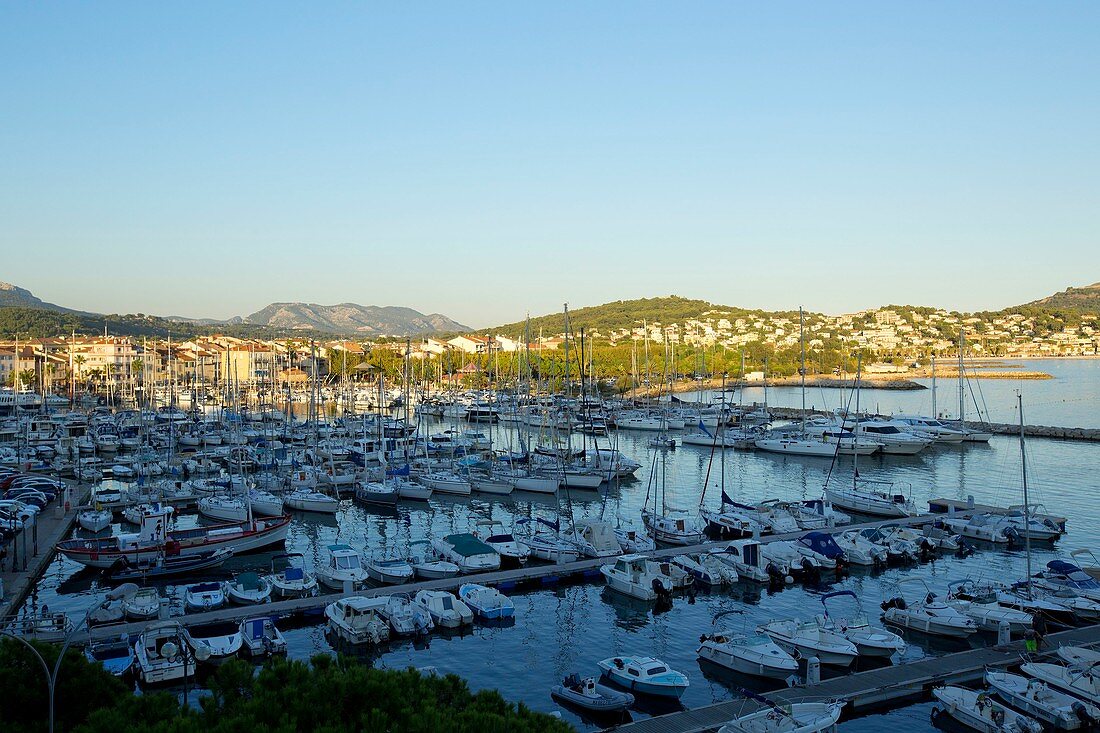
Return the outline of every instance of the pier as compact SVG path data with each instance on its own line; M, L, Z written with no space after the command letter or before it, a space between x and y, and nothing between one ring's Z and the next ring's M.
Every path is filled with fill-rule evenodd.
M532 564L521 568L456 576L451 578L420 581L405 584L371 587L349 593L335 592L305 598L289 599L248 606L229 606L215 610L169 617L185 627L218 622L238 622L250 617L263 616L278 618L319 612L326 606L342 598L353 596L374 597L401 594L415 595L419 590L438 590L455 591L461 584L470 583L492 586L505 592L527 585L550 585L569 580L601 579L600 566L615 562L614 556L557 564ZM126 635L137 636L151 621L140 621L96 626L78 635L77 641L94 641ZM694 554L724 547L730 540L720 540L695 545L664 548L642 554L654 559L670 558L682 554ZM934 515L919 515L913 517L883 520L847 525L836 529L840 531L857 530L891 524L918 527L936 520ZM783 540L795 540L807 533L801 530L797 532L762 536L755 539L762 544Z
M987 668L1005 668L1019 663L1025 651L1024 641L1015 641L1003 646L983 647L887 667L833 677L817 684L783 689L762 695L777 705L826 700L846 700L849 712L927 694L933 687L943 684L965 684L981 681ZM616 727L621 733L700 733L716 730L735 717L749 714L764 707L760 702L745 697L684 711L654 717ZM1060 646L1092 646L1100 644L1100 624L1046 635L1044 645L1046 654Z

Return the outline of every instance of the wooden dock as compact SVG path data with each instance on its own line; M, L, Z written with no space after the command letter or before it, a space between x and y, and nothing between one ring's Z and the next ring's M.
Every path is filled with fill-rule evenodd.
M265 616L280 618L320 611L327 605L347 596L362 596L371 597L400 594L414 594L420 590L455 590L466 582L492 586L506 592L521 586L552 585L565 580L598 580L602 578L599 572L600 566L613 562L615 558L603 558L556 564L534 563L522 568L458 576L450 578L368 588L350 593L336 592L306 598L282 600L253 606L230 606L215 610L170 617L184 626L231 621L238 622L250 617ZM78 636L78 641L116 638L122 634L133 636L141 632L150 621L96 626ZM693 554L722 548L729 540L708 542L692 546L663 548L644 554L655 559L668 558L681 554ZM933 515L920 515L908 518L883 520L843 526L840 530L859 529L895 524L918 527L935 520ZM805 531L774 535L765 535L756 539L761 543L801 538Z
M1003 646L979 648L888 667L834 677L813 685L784 689L764 694L765 698L779 705L803 702L834 700L848 700L847 712L909 698L925 696L934 686L942 684L965 684L980 681L988 667L1005 668L1019 663L1025 651L1023 640ZM747 698L728 701L690 710L649 718L614 728L621 733L699 733L716 730L735 717L751 713L763 707L761 703ZM1100 624L1049 634L1044 644L1047 653L1062 645L1091 646L1100 644Z
M961 500L945 498L929 499L929 511L934 514L960 514L964 513L979 514L1006 514L1014 510L1004 507L1000 507ZM1054 522L1065 533L1067 519L1060 516L1035 512L1030 516L1041 521L1045 519Z

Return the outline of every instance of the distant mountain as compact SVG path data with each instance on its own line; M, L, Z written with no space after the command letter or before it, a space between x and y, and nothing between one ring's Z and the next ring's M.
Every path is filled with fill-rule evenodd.
M1100 314L1100 282L1078 288L1071 287L1063 291L1041 299L1026 304L1020 307L1034 307L1078 311L1078 312Z
M410 308L390 306L364 306L352 303L345 303L328 306L310 303L283 302L273 303L244 319L245 323L263 326L274 329L301 330L310 330L336 334L357 334L367 336L404 336L443 332L469 332L469 328L441 314L426 315Z
M77 313L77 311L43 301L35 296L29 290L4 282L0 282L0 307L34 308L66 313Z

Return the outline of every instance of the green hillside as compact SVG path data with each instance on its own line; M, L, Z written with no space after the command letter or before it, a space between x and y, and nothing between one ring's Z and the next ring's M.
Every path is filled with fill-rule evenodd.
M178 322L143 314L120 314L99 315L70 312L61 312L39 308L17 307L0 307L0 339L27 338L46 338L70 334L87 335L103 334L105 325L111 335L142 337L146 336L163 338L170 333L175 337L184 338L203 335L222 334L240 337L275 338L282 335L274 329L248 324L229 324L207 325L185 322Z
M600 305L576 309L569 312L570 328L576 334L581 328L607 335L616 330L640 327L644 323L674 324L693 319L701 319L706 313L710 319L788 315L714 304L701 300L684 298L673 296L616 301ZM564 317L563 312L530 318L530 336L537 337L540 331L546 336L563 333L564 329ZM527 323L523 321L481 330L488 333L505 335L515 338L522 338Z
M1091 285L1079 288L1070 287L1063 291L1041 299L1028 303L1020 307L1027 307L1057 310L1068 310L1100 315L1100 283L1095 283ZM1011 311L1016 309L1005 309Z

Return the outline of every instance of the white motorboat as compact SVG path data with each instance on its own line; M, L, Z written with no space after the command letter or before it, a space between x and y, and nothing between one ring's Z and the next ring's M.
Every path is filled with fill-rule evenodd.
M1090 670L1070 667L1049 663L1028 662L1021 666L1021 671L1028 676L1041 681L1052 687L1071 694L1093 705L1100 705L1100 677L1095 676Z
M1100 601L1100 582L1093 578L1076 565L1062 560L1054 560L1047 563L1046 568L1038 574L1044 585L1067 588L1084 597L1096 601Z
M767 436L755 439L754 444L757 449L770 453L812 457L831 458L838 452L838 445L827 442L820 438L801 437L794 435L779 435L777 436Z
M782 580L784 576L772 571L771 566L760 551L761 547L760 543L754 540L742 539L744 540L734 540L721 549L712 550L709 554L733 567L740 579L758 582L767 582L773 578Z
M218 609L225 605L227 599L225 586L220 582L206 582L186 586L185 591L185 607L188 612L203 612Z
M339 510L339 500L325 493L312 488L301 487L284 494L283 501L285 507L294 511L334 514Z
M987 670L985 679L991 691L1010 705L1041 722L1059 730L1072 730L1093 728L1100 720L1100 707L1084 702L1069 694L1052 688L1042 681L1004 672Z
M805 558L809 558L817 563L821 568L834 569L847 561L844 551L838 544L833 536L826 532L812 531L799 538L796 544L796 548Z
M891 421L875 420L858 420L856 430L868 438L881 444L880 452L884 454L901 455L915 455L934 443L933 437L929 436L919 435L910 431L909 426L896 424Z
M411 582L416 574L417 570L407 559L390 555L391 556L371 556L366 560L365 567L368 576L375 582L386 585L398 585Z
M769 636L762 634L749 635L726 632L703 636L697 652L698 657L728 669L744 674L773 679L785 680L797 674L799 670L798 662L786 651L777 645Z
M762 534L768 529L758 521L758 513L756 509L730 501L723 501L719 510L700 509L700 514L710 531L722 537L737 538L746 538Z
M900 594L882 604L884 611L883 619L887 623L898 627L922 632L931 635L959 638L965 638L978 631L975 621L928 590L926 584L924 599L910 603ZM899 592L903 582L924 582L918 578L908 578L898 582Z
M335 590L342 591L349 587L353 591L362 589L369 577L368 572L364 567L360 553L346 544L335 544L327 546L323 563L317 567L315 573L318 581L326 587Z
M798 521L788 508L786 503L776 499L771 499L760 503L756 509L755 520L765 528L765 530L774 534L783 534L797 532L800 528Z
M431 545L435 557L458 565L461 572L468 573L490 571L499 569L501 559L499 553L470 533L456 533L432 541Z
M267 617L255 617L243 620L240 625L240 633L242 641L242 649L253 658L286 653L288 648L286 639L276 625L274 619Z
M302 562L304 557L299 553L275 555L272 559L271 573L264 577L271 583L274 596L281 598L300 598L318 595L318 583L314 574L307 571ZM284 560L283 566L280 570L276 570L277 560Z
M782 648L792 653L796 653L805 658L816 656L822 664L848 668L859 655L856 645L841 634L819 625L815 620L807 622L787 619L772 621L757 627L758 632L766 634Z
M366 598L359 595L340 599L326 606L325 613L329 629L338 637L352 644L375 644L388 640L390 635L389 623L383 618L381 611L388 599L384 597L380 598Z
M932 718L934 722L940 715L946 714L968 727L983 733L1043 733L1041 723L996 702L989 694L955 686L946 685L932 689L932 694L941 704L932 708Z
M494 588L472 583L460 585L457 596L472 609L476 616L488 620L497 620L513 618L515 611L513 602L506 596Z
M843 590L822 595L821 601L825 612L816 619L819 625L826 629L840 634L853 643L861 656L888 658L895 654L904 652L907 644L900 636L884 629L871 626L864 613L858 596L853 591ZM855 600L857 613L849 617L834 616L829 613L827 601L832 598L844 597L849 596Z
M183 629L178 622L167 621L149 625L140 634L134 648L139 679L144 684L152 684L175 681L196 674L196 661L183 639Z
M449 592L430 590L422 590L417 592L413 601L428 612L436 625L445 628L456 628L472 623L474 618L473 612L467 604Z
M1059 657L1072 666L1084 669L1090 668L1100 664L1100 651L1074 646L1061 646L1056 651Z
M211 519L228 522L242 522L248 520L248 507L244 499L240 498L221 495L214 495L198 499L197 508L199 514Z
M575 537L574 541L584 556L595 558L606 558L618 556L622 551L615 530L609 523L597 520L583 520L575 523Z
M575 562L581 557L582 551L579 545L571 540L561 536L555 531L537 531L529 535L524 536L523 542L530 550L532 555L541 560L557 564ZM525 521L521 519L516 523Z
M388 482L395 486L400 499L419 501L427 501L431 498L433 491L431 487L402 476L388 478Z
M493 495L506 495L511 494L515 487L513 483L507 480L489 475L471 473L469 476L469 481L473 490L479 493Z
M834 528L849 524L853 521L849 514L839 511L827 500L823 498L806 500L788 505L788 509L796 520L800 529L808 530Z
M1001 623L1007 623L1011 634L1019 635L1031 630L1033 625L1033 615L1022 610L1007 607L1000 604L995 590L988 586L980 586L967 580L950 583L946 602L953 607L974 621L979 630L996 633L1001 627Z
M435 626L430 614L425 608L413 602L407 595L398 594L392 596L388 596L381 612L390 625L392 632L399 636L419 635L429 633Z
M830 733L837 729L837 722L845 703L841 701L818 703L797 703L789 705L768 705L764 709L733 719L719 729L719 733Z
M935 443L950 444L960 444L966 439L966 432L949 426L945 423L937 419L911 415L895 415L891 422L899 427L906 428L918 436L930 436Z
M1009 527L1002 516L990 514L981 514L968 518L947 516L940 520L943 526L965 538L999 544L1006 544L1010 542L1011 533L1008 532Z
M601 660L598 664L606 677L617 684L633 691L664 697L680 698L690 685L688 679L684 674L672 669L658 658L622 656Z
M867 539L857 530L851 530L834 535L834 539L838 545L844 552L849 564L870 567L885 567L888 561L888 552L886 548Z
M533 474L521 469L505 469L496 471L496 478L511 483L516 490L536 493L553 494L557 492L560 487L560 482L558 478L553 476L544 476Z
M618 558L615 563L601 566L600 570L610 589L644 601L652 601L690 582L691 577L681 569L667 562L659 562L640 555L627 555Z
M671 558L671 563L685 572L693 578L696 583L708 586L716 586L736 583L738 578L736 570L730 565L707 552L697 556L687 555L678 555Z
M231 622L219 622L186 627L184 631L184 638L196 658L216 662L235 655L242 648L243 640L241 636L239 624Z
M226 583L226 591L231 602L242 605L258 604L268 601L271 597L273 588L271 582L267 578L258 576L255 572L244 572Z
M820 571L822 566L815 558L804 555L800 550L798 543L790 541L775 541L761 544L761 552L767 562L774 568L773 572L777 572L785 577L800 575L801 576L812 576Z
M419 540L410 543L410 556L409 561L417 578L424 579L440 579L453 577L459 574L461 570L457 564L448 561L436 559L425 552L429 546L429 540Z

